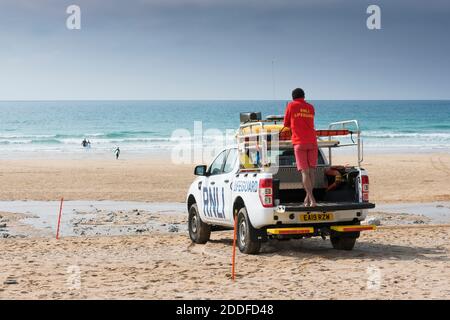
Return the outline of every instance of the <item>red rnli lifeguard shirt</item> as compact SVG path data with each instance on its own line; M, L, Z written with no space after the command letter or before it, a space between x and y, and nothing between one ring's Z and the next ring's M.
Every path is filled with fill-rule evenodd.
M317 143L317 139L314 124L314 118L315 112L314 107L303 99L296 99L289 103L286 109L284 120L284 126L290 128L292 133L292 141L293 145L304 144Z

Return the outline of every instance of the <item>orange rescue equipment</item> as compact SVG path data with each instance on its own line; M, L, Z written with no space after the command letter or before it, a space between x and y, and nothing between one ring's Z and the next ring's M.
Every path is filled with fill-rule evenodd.
M340 171L341 170L342 170L346 167L342 166L333 166L324 172L328 176L334 177L334 181L331 185L330 184L326 190L327 191L331 191L335 189L342 183L343 179L342 175Z
M346 129L341 129L343 130L316 130L316 135L319 136L342 136L350 134L350 131Z

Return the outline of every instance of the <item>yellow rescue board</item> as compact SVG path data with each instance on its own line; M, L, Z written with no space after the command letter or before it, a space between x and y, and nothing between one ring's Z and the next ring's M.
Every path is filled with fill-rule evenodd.
M267 125L261 126L258 125L245 127L241 129L241 133L244 134L256 133L255 134L262 132L261 131L266 133L279 132L283 129L283 132L290 132L290 129L282 125L278 125L272 124L271 125Z

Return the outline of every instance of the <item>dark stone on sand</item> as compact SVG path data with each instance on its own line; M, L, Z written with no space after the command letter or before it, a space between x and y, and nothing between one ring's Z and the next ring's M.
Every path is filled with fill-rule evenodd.
M5 286L6 285L18 284L18 281L15 279L6 279L4 282Z

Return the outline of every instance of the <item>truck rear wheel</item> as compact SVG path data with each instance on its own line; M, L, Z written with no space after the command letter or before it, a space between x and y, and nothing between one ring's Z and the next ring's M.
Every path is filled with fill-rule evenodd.
M200 244L205 244L210 238L211 231L211 227L207 224L201 221L197 205L194 203L189 209L188 227L191 240L195 243Z
M242 253L249 254L255 254L259 253L261 245L261 241L255 240L256 236L256 231L251 224L248 217L247 212L245 207L239 210L237 218L238 219L237 232L237 241L239 249Z
M339 236L332 236L330 238L333 248L337 250L345 250L349 251L353 249L355 245L356 241L357 238L353 237Z

